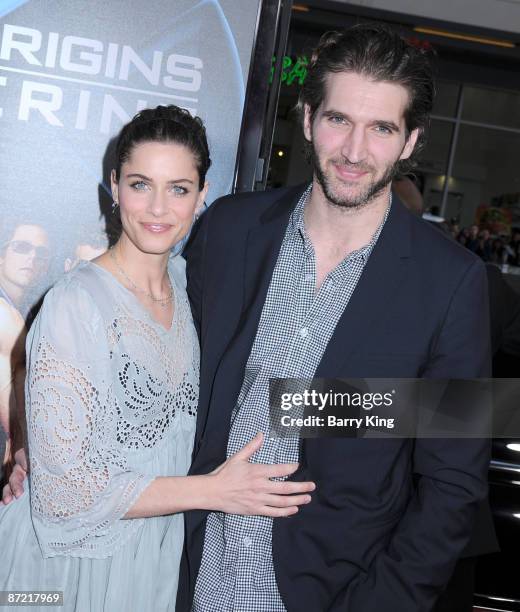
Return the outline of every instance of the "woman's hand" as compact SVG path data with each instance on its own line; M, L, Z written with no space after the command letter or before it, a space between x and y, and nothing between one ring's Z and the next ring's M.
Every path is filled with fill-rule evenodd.
M9 479L9 483L4 486L2 494L2 500L0 500L0 505L4 504L6 505L23 494L24 490L24 481L27 475L28 469L27 460L25 451L22 447L14 454L15 464Z
M274 481L270 479L289 476L297 470L297 463L271 465L255 464L248 462L253 454L260 449L263 441L263 434L259 433L254 439L207 476L209 509L221 511L228 514L249 515L260 515L272 517L285 517L298 513L298 506L309 503L311 499L310 493L316 488L314 482L300 482Z

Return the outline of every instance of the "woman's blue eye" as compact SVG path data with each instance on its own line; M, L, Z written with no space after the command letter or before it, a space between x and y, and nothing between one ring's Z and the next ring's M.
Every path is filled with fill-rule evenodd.
M187 189L179 185L173 185L172 187L172 191L177 195L183 195L187 193Z
M131 185L132 187L133 188L137 190L144 190L146 187L146 183L145 183L142 181L137 181Z

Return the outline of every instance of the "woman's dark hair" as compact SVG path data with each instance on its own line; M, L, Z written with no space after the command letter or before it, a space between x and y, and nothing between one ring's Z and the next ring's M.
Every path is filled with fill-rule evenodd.
M409 43L388 27L377 23L357 25L341 32L329 32L323 35L310 60L307 75L301 90L297 107L303 124L305 104L309 106L311 122L325 95L326 79L330 73L351 72L361 74L374 80L399 84L408 90L410 100L404 116L408 135L415 129L419 130L418 139L411 157L400 162L399 172L408 173L416 163L415 158L426 142L426 135L435 92L431 59L432 52L418 47Z
M211 164L205 126L199 117L194 117L186 110L173 105L169 105L143 110L135 115L131 121L123 127L119 135L116 146L116 179L119 181L122 164L127 161L133 149L137 144L145 142L171 142L185 146L192 152L195 158L199 177L199 191L204 187L206 174Z

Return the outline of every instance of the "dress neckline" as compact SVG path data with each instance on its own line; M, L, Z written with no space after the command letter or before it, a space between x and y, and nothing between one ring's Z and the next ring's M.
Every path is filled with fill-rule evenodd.
M116 285L122 291L129 295L138 309L142 311L149 320L164 333L170 333L173 329L176 318L178 306L176 287L174 283L173 276L168 268L168 274L173 293L173 300L172 298L173 308L172 319L168 328L154 318L151 314L141 303L131 290L126 287L110 272L101 266L91 261L86 261L86 260L80 263L91 267L100 272L111 279L112 283Z

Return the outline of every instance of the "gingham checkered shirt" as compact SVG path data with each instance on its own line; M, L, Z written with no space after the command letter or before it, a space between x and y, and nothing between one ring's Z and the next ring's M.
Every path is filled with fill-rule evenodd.
M316 292L316 261L313 247L306 234L304 223L304 210L311 189L310 185L300 199L290 218L262 311L258 329L245 370L244 381L232 416L227 451L228 458L241 449L261 430L266 435L263 447L251 458L255 463L270 464L299 462L299 441L297 437L269 438L269 378L312 378L336 326L350 299L388 215L388 207L383 221L368 245L348 255L325 279ZM193 612L279 612L286 611L276 584L272 555L272 519L268 517L232 515L215 512L208 515L201 566L196 583Z

